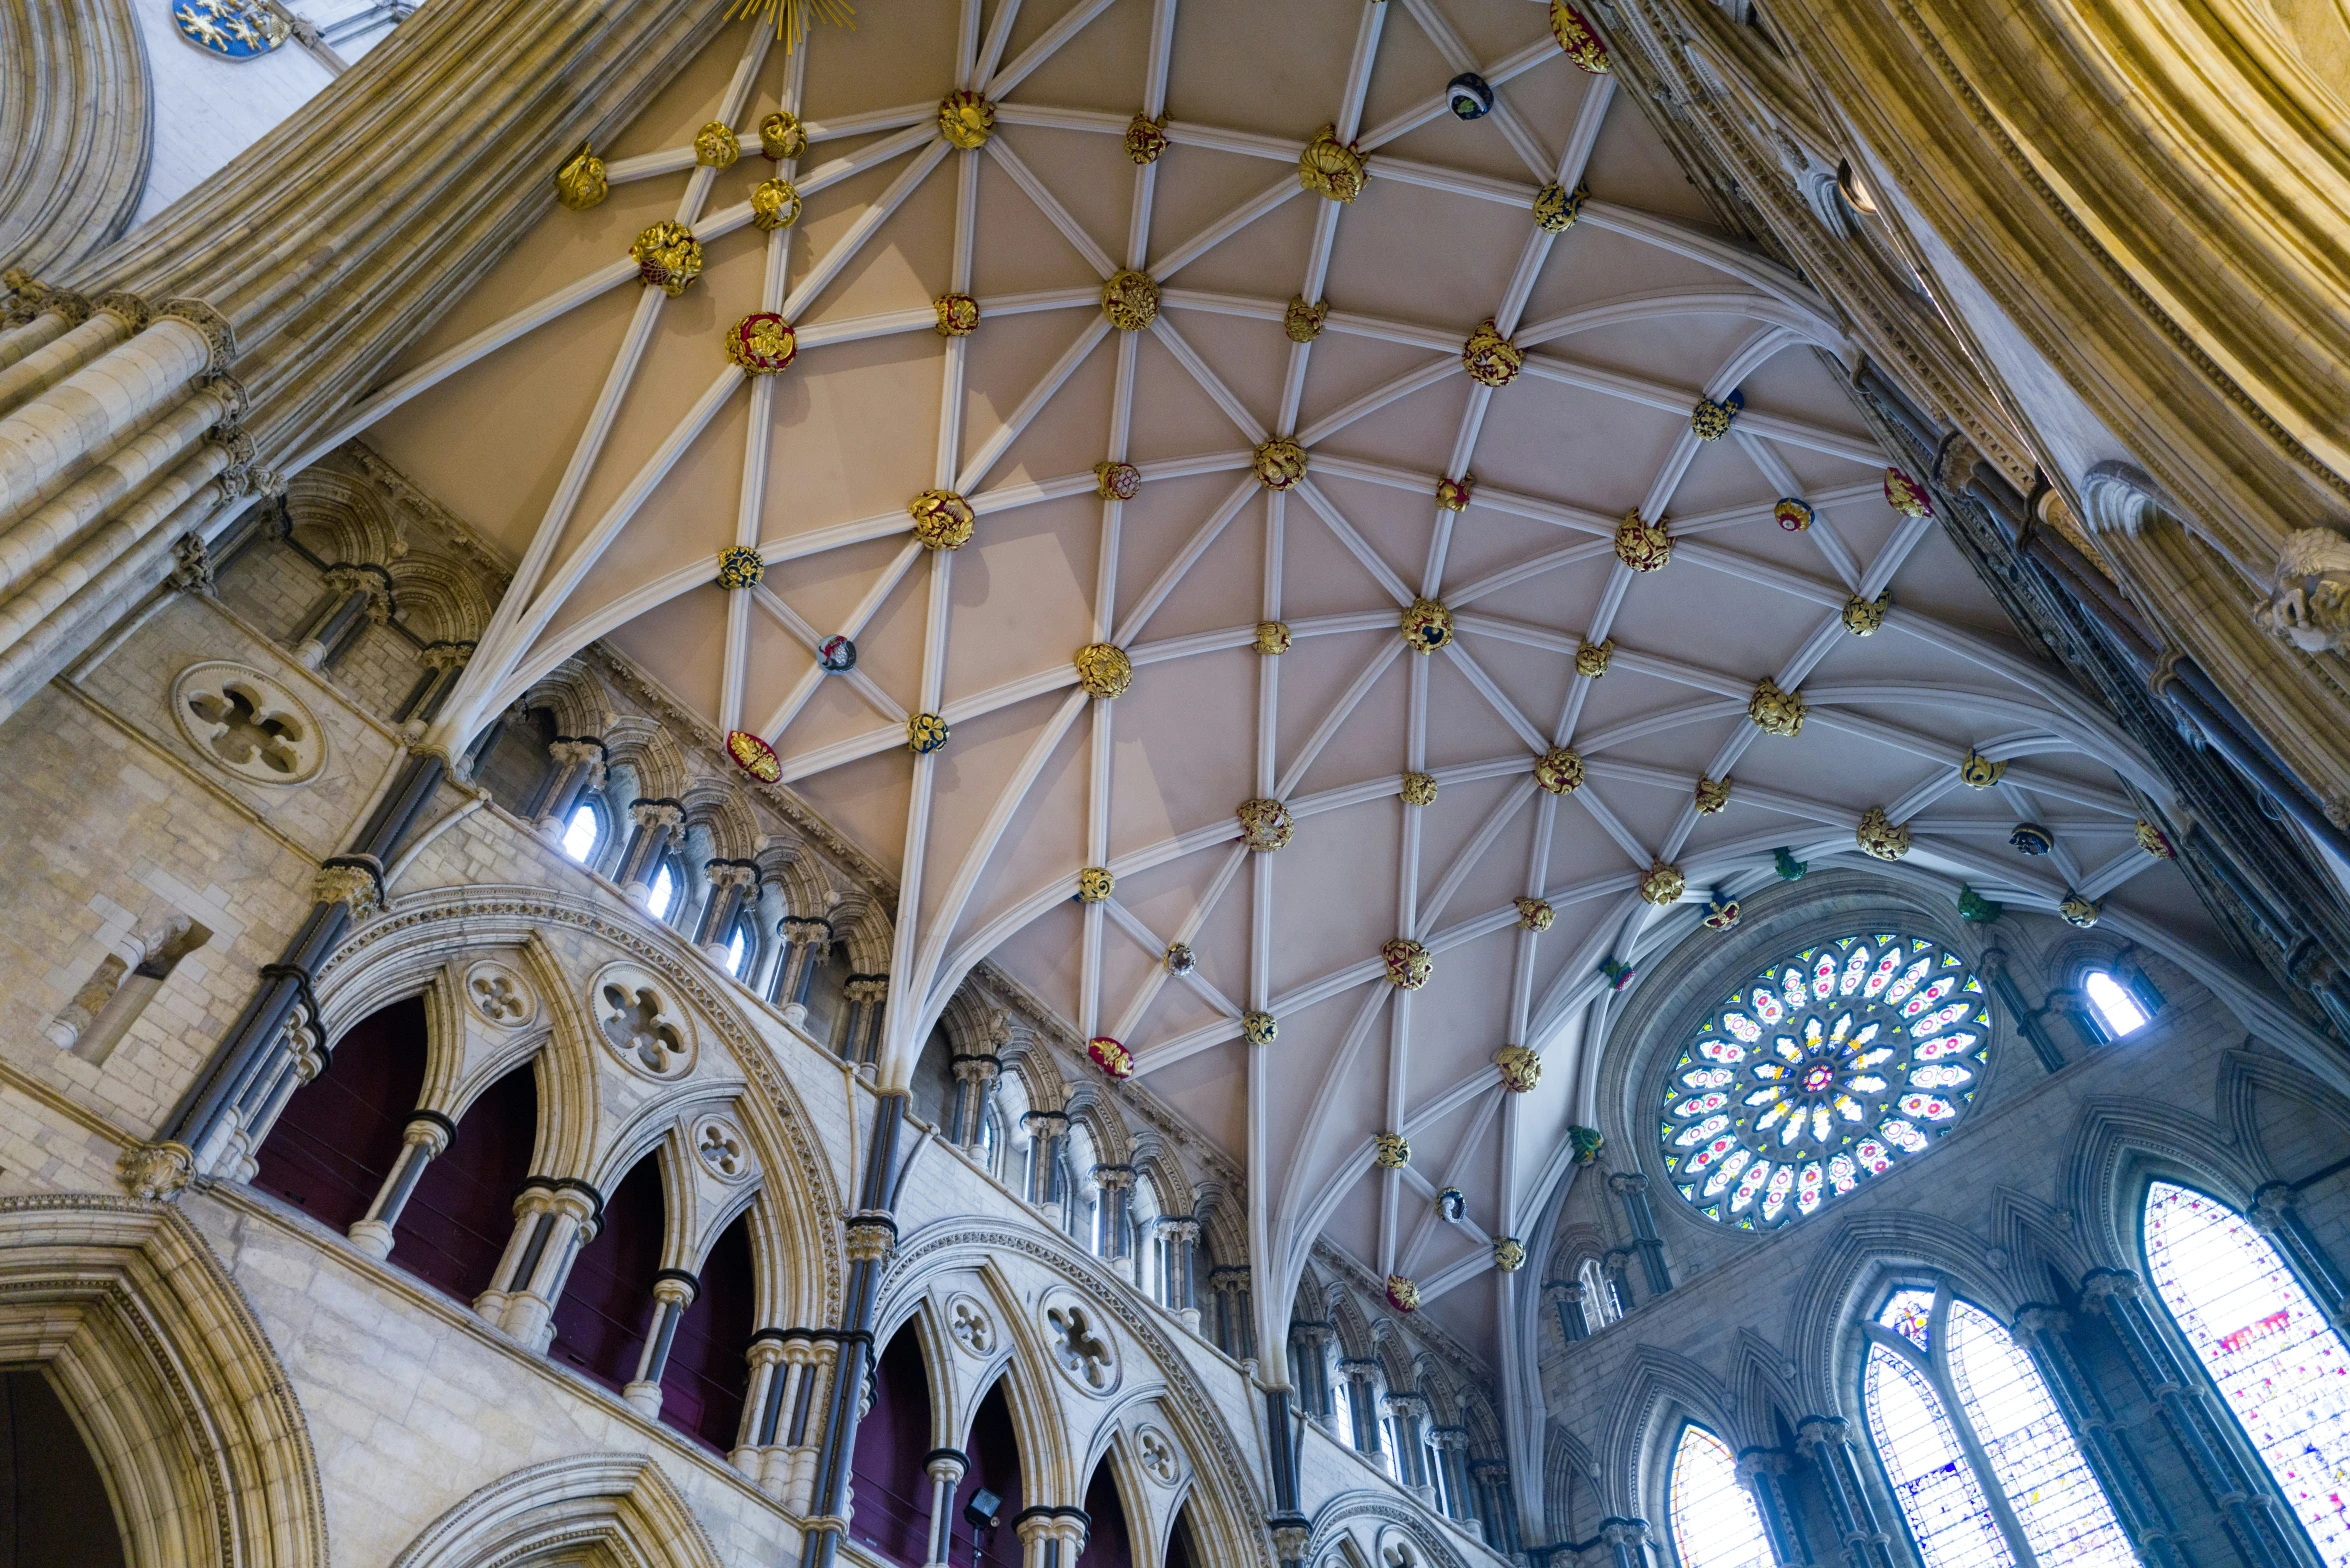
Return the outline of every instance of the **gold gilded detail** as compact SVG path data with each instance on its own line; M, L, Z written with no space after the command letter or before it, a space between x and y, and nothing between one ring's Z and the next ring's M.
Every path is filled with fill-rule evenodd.
M1578 752L1569 747L1561 746L1552 748L1536 760L1533 776L1542 789L1561 797L1581 788L1585 778L1585 765Z
M1130 686L1133 676L1133 665L1125 650L1111 643L1092 643L1079 650L1074 661L1080 685L1093 698L1112 699L1124 693Z
M796 222L802 211L802 199L792 183L778 176L761 181L751 192L751 220L754 227L767 232L789 227Z
M641 280L660 289L671 298L679 296L700 275L703 265L702 246L689 229L675 221L662 220L641 231L630 252L638 267Z
M1298 165L1301 184L1304 189L1343 204L1351 204L1363 190L1368 175L1363 156L1355 144L1338 142L1335 124L1326 124L1302 152Z
M1893 605L1892 593L1888 590L1873 601L1857 595L1851 596L1841 612L1841 620L1846 630L1856 637L1869 637L1882 626L1887 610Z
M1606 675L1611 665L1615 645L1612 636L1595 645L1587 641L1581 643L1575 656L1575 668L1578 675L1595 679Z
M1283 323L1285 334L1292 342L1302 344L1313 342L1322 331L1330 308L1326 301L1310 303L1301 297L1294 297L1285 309Z
M1871 807L1864 813L1856 831L1856 842L1860 848L1873 857L1888 861L1897 861L1907 853L1911 846L1911 832L1906 826L1893 823L1883 807Z
M808 146L807 132L798 116L788 111L778 110L764 117L759 126L763 155L772 161L781 162L799 158L805 154Z
M1137 111L1124 136L1124 148L1131 162L1138 166L1153 164L1163 153L1169 144L1166 128L1167 116L1163 114L1154 119Z
M1635 572L1648 573L1660 570L1670 561L1672 542L1663 518L1653 523L1644 521L1636 510L1626 512L1614 535L1615 554L1622 563Z
M1519 896L1514 901L1520 928L1537 934L1549 930L1555 919L1555 909L1547 900L1532 896Z
M964 150L976 150L986 144L994 129L996 113L994 105L977 92L966 89L951 93L941 100L937 114L941 135L954 147Z
M1542 1063L1538 1054L1523 1045L1512 1044L1501 1047L1494 1058L1505 1092L1522 1094L1530 1092L1539 1084Z
M1255 448L1251 468L1264 487L1279 491L1290 489L1305 477L1308 467L1308 455L1300 443L1286 437L1274 437Z
M1572 193L1556 182L1546 184L1538 190L1533 206L1533 215L1538 226L1547 232L1562 233L1574 224L1590 194L1588 184L1579 181Z
M1500 334L1494 319L1488 318L1476 327L1465 342L1462 352L1463 365L1470 376L1482 385L1497 389L1507 385L1516 378L1523 366L1523 352Z
M979 302L969 294L951 293L939 297L933 302L937 317L937 331L941 336L954 337L967 336L974 332L981 319Z
M1669 906L1679 901L1686 889L1685 875L1678 867L1661 861L1655 861L1642 876L1639 887L1642 898L1653 905L1661 907Z
M712 121L700 129L693 142L697 165L717 169L729 168L742 155L740 141L733 129L721 121Z
M609 193L606 164L594 154L590 146L584 143L579 151L557 171L555 182L560 203L571 210L584 211L599 205Z
M975 532L975 513L969 502L956 492L940 489L929 489L920 493L909 505L916 538L926 548L933 550L955 550L968 542Z
M1801 734L1807 706L1801 694L1783 690L1768 676L1758 681L1747 708L1749 718L1766 733L1791 738Z
M1243 801L1236 811L1241 828L1241 841L1247 849L1261 853L1272 853L1287 845L1294 835L1294 822L1288 809L1282 801L1260 797Z
M1160 298L1158 284L1145 273L1131 269L1121 269L1104 283L1101 297L1104 314L1115 329L1131 332L1147 329L1159 314Z
M1731 779L1727 777L1718 780L1700 777L1696 783L1694 793L1695 808L1702 815L1716 814L1726 808L1731 794Z
M1400 613L1400 629L1408 647L1420 654L1431 654L1450 645L1454 638L1454 620L1452 612L1439 601L1420 597Z
M1423 808L1434 803L1438 795L1438 783L1433 774L1413 771L1403 774L1400 793L1405 804Z
M1077 879L1077 897L1081 903L1096 904L1106 901L1114 890L1115 880L1113 875L1106 867L1088 866L1079 871Z
M1292 644L1292 634L1286 623L1274 620L1258 623L1253 647L1259 652L1266 655L1278 655L1287 652Z

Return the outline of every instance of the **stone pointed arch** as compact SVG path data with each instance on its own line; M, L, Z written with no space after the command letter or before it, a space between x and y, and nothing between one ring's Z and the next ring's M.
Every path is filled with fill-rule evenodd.
M535 1568L542 1564L582 1564L597 1568L723 1568L714 1547L675 1486L652 1459L644 1455L587 1454L526 1467L480 1489L427 1526L395 1560L392 1568Z
M327 1568L327 1536L315 1454L287 1375L244 1297L194 1226L174 1208L104 1195L0 1199L0 1362L41 1368L84 1433L113 1502L128 1561L151 1568Z
M1393 1492L1365 1488L1341 1492L1324 1502L1313 1517L1311 1539L1300 1561L1315 1563L1350 1539L1351 1529L1359 1524L1377 1541L1394 1534L1405 1537L1421 1552L1420 1561L1434 1568L1467 1568L1465 1559L1445 1533L1435 1527L1427 1511L1407 1503ZM1361 1551L1359 1544L1353 1544L1349 1556Z
M2165 1102L2113 1098L2094 1102L2082 1112L2065 1159L2062 1192L2095 1265L2139 1272L2138 1211L2148 1180L2161 1175L2200 1187L2241 1210L2248 1208L2265 1175L2249 1152L2236 1146L2218 1125Z
M1599 1473L1610 1514L1630 1518L1645 1517L1641 1499L1655 1494L1650 1482L1662 1473L1660 1459L1686 1419L1707 1426L1735 1449L1754 1445L1736 1397L1712 1372L1685 1358L1645 1345L1636 1348L1608 1403L1614 1412L1605 1434L1604 1467Z

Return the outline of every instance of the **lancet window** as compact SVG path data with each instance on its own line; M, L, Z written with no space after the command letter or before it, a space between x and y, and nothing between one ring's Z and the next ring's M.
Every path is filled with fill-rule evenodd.
M1669 1486L1669 1510L1674 1547L1681 1568L1774 1568L1769 1539L1753 1496L1739 1478L1737 1464L1728 1446L1712 1432L1692 1422L1684 1427L1672 1461Z

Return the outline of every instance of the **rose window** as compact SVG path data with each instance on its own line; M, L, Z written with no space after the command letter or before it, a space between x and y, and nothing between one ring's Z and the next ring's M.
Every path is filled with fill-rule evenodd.
M1979 1088L1990 1050L1990 1016L1982 984L1957 954L1929 939L1879 934L1851 936L1807 948L1746 979L1698 1028L1663 1086L1660 1140L1666 1167L1683 1196L1709 1219L1751 1230L1783 1224L1927 1151L1963 1117Z

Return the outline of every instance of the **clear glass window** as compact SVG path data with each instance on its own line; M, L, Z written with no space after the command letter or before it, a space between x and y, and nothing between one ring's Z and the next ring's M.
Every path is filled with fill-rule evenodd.
M739 921L734 928L728 943L726 966L730 975L740 978L744 975L757 948L749 927Z
M1752 1493L1738 1478L1736 1461L1727 1445L1710 1430L1692 1423L1684 1428L1670 1468L1669 1509L1674 1546L1682 1568L1775 1568L1770 1543Z
M2350 1566L2350 1516L2345 1516L2345 1474L2350 1472L2350 1351L2274 1244L2231 1207L2192 1189L2158 1181L2151 1186L2143 1220L2149 1276L2162 1300L2329 1568Z
M583 800L574 809L567 820L561 839L561 847L567 856L584 865L591 860L602 841L604 833L602 815L593 803Z
M649 887L646 908L655 920L664 921L669 919L677 903L681 883L671 864L664 862L659 866Z
M2135 1568L2137 1555L2037 1367L2004 1326L1980 1308L1942 1292L1911 1288L1894 1292L1877 1315L1866 1356L1863 1393L1869 1432L1926 1568L1997 1568L2017 1562L2019 1545L2043 1565L2091 1568Z
M1622 1314L1614 1284L1597 1257L1584 1259L1577 1274L1587 1331L1595 1331L1617 1320Z
M2134 994L2111 974L2101 970L2092 970L2084 977L2082 988L2099 1021L2109 1036L2120 1039L2148 1023L2150 1015Z

